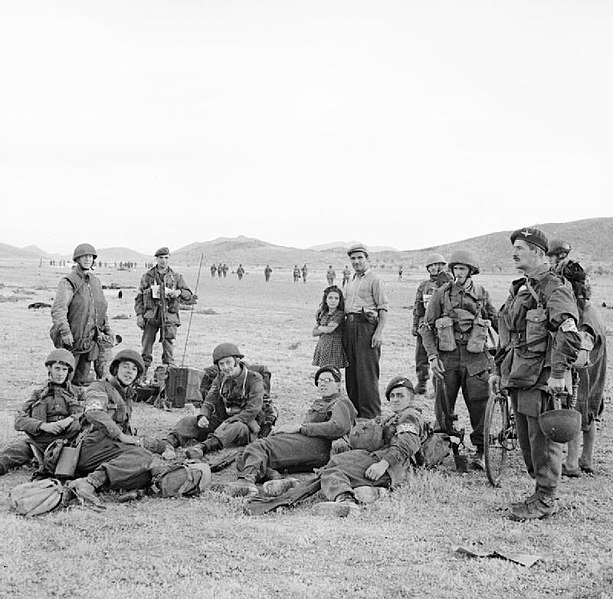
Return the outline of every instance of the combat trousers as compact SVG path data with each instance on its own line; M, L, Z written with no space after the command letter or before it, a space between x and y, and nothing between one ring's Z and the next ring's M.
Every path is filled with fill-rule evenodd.
M381 402L379 394L379 363L381 352L380 347L375 348L371 347L372 338L376 328L376 324L370 322L360 315L349 314L346 319L343 335L343 344L349 365L345 370L347 395L357 411L357 416L360 418L373 419L381 413Z
M334 501L338 495L352 491L352 489L360 486L383 487L389 488L392 480L386 471L376 482L365 477L366 470L372 465L380 461L375 455L366 450L358 449L332 455L328 465L321 471L321 489L327 500Z
M168 435L168 439L174 447L183 446L190 441L195 440L199 442L204 442L209 436L214 437L219 441L222 447L241 446L245 445L250 442L253 433L247 424L239 421L227 422L214 416L209 417L209 427L205 428L198 427L198 416L188 416L179 420Z
M419 384L426 384L429 376L429 365L428 356L423 343L421 336L418 334L416 338L415 358L417 379Z
M517 407L517 391L511 389L511 399L515 416L518 439L522 453L528 472L536 481L537 491L540 490L549 495L554 495L560 481L563 458L564 445L550 440L541 431L537 417L519 413Z
M153 361L153 346L155 342L156 335L161 328L160 324L147 323L142 334L142 357L145 364L147 370ZM173 344L176 333L176 326L174 327L166 327L166 333L162 342L162 364L174 365L174 356L173 358L174 346Z
M306 471L323 466L327 463L330 456L331 440L320 437L312 437L296 433L279 433L255 441L247 446L237 458L236 463L239 476L255 482L263 478L267 468L298 471Z
M121 489L128 490L146 488L150 483L153 475L161 470L161 460L152 453L142 447L126 444L108 437L100 431L93 431L85 437L82 444L77 469L79 476L91 475L94 480L107 483L109 488L114 490Z
M439 356L445 368L444 378L449 404L449 410L453 415L458 394L461 388L464 400L469 413L472 430L470 437L472 444L479 450L483 450L483 431L486 405L489 395L489 370L476 365L483 365L483 356L479 354L473 354L467 351L466 346L462 345L452 352L440 352ZM445 399L443 386L436 381L435 415L439 425L444 422L444 403Z
M91 376L91 369L92 361L89 357L89 352L79 354L73 354L75 362L75 368L72 380L72 384L78 386L88 385L93 380Z

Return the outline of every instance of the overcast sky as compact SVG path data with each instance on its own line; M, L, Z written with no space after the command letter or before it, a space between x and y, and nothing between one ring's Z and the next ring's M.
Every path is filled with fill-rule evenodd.
M149 254L162 244L177 249L191 242L244 235L281 245L304 247L339 240L359 239L369 244L413 249L534 223L561 222L613 214L613 4L608 0L543 1L329 0L137 0L103 1L0 0L0 242L65 251L86 240L99 247L126 246Z

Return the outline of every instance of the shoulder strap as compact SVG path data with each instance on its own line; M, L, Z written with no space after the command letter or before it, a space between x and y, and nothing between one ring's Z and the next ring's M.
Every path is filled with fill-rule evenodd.
M525 280L525 284L527 288L537 303L538 308L539 307L543 307L544 306L543 302L542 302L534 289L530 284L527 278Z

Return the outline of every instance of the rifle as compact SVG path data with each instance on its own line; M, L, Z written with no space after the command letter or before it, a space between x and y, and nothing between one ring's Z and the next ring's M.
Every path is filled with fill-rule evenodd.
M435 382L437 393L439 384L443 398L442 405L444 417L444 423L439 423L439 427L443 424L443 428L439 432L443 432L448 436L452 451L456 470L461 473L468 473L467 457L461 454L459 449L463 442L465 430L456 428L455 423L459 417L455 414L451 413L449 398L445 381L443 377L435 377Z
M224 469L233 463L234 463L240 450L240 449L228 454L217 461L209 464L211 472L218 472Z
M300 502L319 491L321 484L320 476L318 474L315 478L308 480L289 490L280 496L270 498L257 496L244 506L244 510L247 515L261 515L269 512L279 507L294 507Z

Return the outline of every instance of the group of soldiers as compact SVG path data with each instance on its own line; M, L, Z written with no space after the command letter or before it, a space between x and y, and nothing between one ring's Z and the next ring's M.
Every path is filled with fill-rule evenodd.
M549 242L541 230L529 226L511 234L513 263L522 276L511 284L509 297L497 312L485 288L474 280L480 267L472 251L455 251L448 264L440 253L428 258L429 279L419 286L414 307L413 333L417 339L416 357L417 387L405 376L394 377L386 387L383 407L379 395L379 363L388 307L385 286L370 267L368 247L357 243L347 251L353 270L344 290L343 345L348 365L345 371L346 396L341 390L342 371L334 365L323 365L314 375L317 396L301 421L274 427L277 411L265 397L264 380L256 368L245 363L236 344L224 341L212 351L216 377L206 391L199 415L181 418L170 431L155 438L136 435L132 422L132 401L137 385L146 379L157 335L162 343L164 364L173 365L173 343L179 323L179 303L194 298L180 275L170 268L168 247L155 252L156 265L142 276L135 302L138 326L143 330L141 353L126 348L105 361L113 342L102 288L90 269L97 256L94 247L83 243L75 249L73 271L60 281L52 310L54 349L46 359L47 381L18 412L14 426L25 434L0 450L0 475L36 457L43 465L46 450L57 439L79 447L74 480L68 484L81 496L98 503L100 489L133 491L157 485L177 462L202 478L203 470L188 465L206 462L211 453L231 447L242 447L236 458L237 479L225 489L234 496L278 495L299 482L282 473L318 469L325 500L320 511L344 516L400 484L412 468L428 463L426 447L454 407L460 388L470 416L473 468L483 468L485 406L490 394L504 390L511 396L523 458L537 488L531 496L510 506L510 517L519 521L549 517L557 511L559 477L593 471L594 422L601 413L607 351L602 320L589 301L589 285L568 257L569 246ZM563 398L572 397L574 371L579 375L577 409L582 418L583 450L580 456L581 434L570 443L565 465L562 445L543 432L538 419ZM427 423L413 396L426 393L430 369L435 386L435 423ZM577 358L590 348L590 361L580 367ZM494 352L489 344L493 330L500 336ZM92 362L98 380L89 379ZM553 265L544 264L548 254Z

